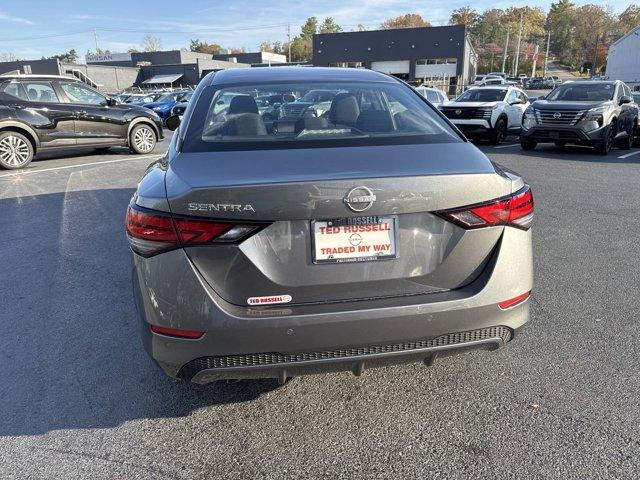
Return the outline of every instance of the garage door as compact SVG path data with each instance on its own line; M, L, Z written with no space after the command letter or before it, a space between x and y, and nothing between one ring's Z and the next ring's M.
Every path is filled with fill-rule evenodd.
M371 69L377 71L384 73L395 75L400 74L409 74L410 66L410 60L399 60L397 61L380 61L371 63Z

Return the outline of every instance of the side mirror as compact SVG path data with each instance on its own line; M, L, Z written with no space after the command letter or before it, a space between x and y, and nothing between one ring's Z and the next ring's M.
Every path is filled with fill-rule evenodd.
M173 115L169 117L168 117L166 121L166 126L168 130L173 131L177 130L181 122L181 115Z
M620 105L632 103L632 98L626 95L624 95L620 98L619 103Z
M108 97L106 101L107 106L113 106L117 105L118 102L113 98Z

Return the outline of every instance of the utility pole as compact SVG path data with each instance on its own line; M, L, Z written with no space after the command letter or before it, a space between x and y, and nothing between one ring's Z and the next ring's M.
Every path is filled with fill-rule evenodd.
M94 38L96 51L96 55L99 54L98 39L97 35L96 28L94 28L93 31Z
M550 38L551 33L549 30L548 34L546 50L545 56L544 63L543 77L547 77L546 76L548 61L549 52Z
M508 29L507 31L507 35L504 49L502 65L502 73L505 73L506 64L507 52L508 48L510 31Z
M515 61L515 65L514 76L518 76L519 59L521 43L523 28L523 11L521 11L520 20L519 33L516 54Z
M288 62L291 62L291 36L290 23L288 23L287 25L287 29L288 47Z
M596 34L596 41L595 45L594 54L592 65L592 76L596 76L597 58L597 52L600 34Z
M532 78L535 77L536 71L536 65L538 57L539 47L536 43L535 49L534 56L533 54L532 71L531 76ZM545 71L546 73L546 69L545 67ZM546 59L545 62L546 64Z

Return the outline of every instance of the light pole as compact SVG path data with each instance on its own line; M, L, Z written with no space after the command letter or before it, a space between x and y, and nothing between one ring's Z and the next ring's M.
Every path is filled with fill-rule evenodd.
M504 49L502 65L502 73L505 73L506 62L509 40L510 30L507 29L507 35Z
M520 52L521 42L523 27L523 11L521 11L519 33L516 53L515 62L514 72L514 76L518 76L519 58Z
M549 31L548 33L546 51L545 55L544 66L543 77L546 76L548 60L549 52L550 38L551 32Z

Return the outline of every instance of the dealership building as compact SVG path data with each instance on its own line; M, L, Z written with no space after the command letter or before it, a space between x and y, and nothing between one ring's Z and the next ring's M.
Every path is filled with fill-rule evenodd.
M606 78L614 80L620 80L624 82L636 91L640 90L640 25L612 44L609 49L606 70Z
M415 84L423 83L446 88L453 94L458 86L470 84L476 72L477 56L469 40L465 25L427 27L351 32L316 34L313 38L313 65L318 66L367 68L389 74Z

